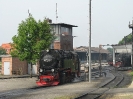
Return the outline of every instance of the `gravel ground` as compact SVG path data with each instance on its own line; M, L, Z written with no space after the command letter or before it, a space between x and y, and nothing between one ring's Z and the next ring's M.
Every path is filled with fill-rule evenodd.
M36 99L36 98L40 99L44 98L42 99L69 99L80 95L89 92L87 91L91 91L97 87L99 83L101 83L103 79L107 78L109 77L102 77L100 78L92 79L91 83L87 82L82 82L67 84L60 86L49 87L42 89L43 88L39 89L35 90L35 89L32 91L25 92L18 97L12 97L12 99L16 98L19 99ZM0 89L1 87L0 93L2 94L3 92L7 92L11 90L11 91L13 90L17 90L25 88L29 88L37 86L36 83L37 77L32 77L34 78L21 78L5 79L0 79ZM68 97L69 97L69 98L65 98Z
M106 80L110 78L107 74L107 77L103 77L94 79L93 78L91 83L87 82L81 82L69 84L67 84L59 86L48 87L35 90L26 92L23 94L19 96L12 97L12 98L13 99L73 99L73 98L89 92L96 89L101 83L104 80ZM6 79L0 79L0 93L5 92L10 90L26 88L29 88L37 86L35 82L36 82L37 78L35 77L31 78L24 78ZM123 89L113 89L108 92L99 99L133 99L133 98L130 97L133 97L133 88L129 89L128 87L128 92L126 88L121 88ZM120 94L117 94L115 93L119 93ZM11 97L9 98L10 99L11 99ZM125 93L126 92L128 93ZM130 91L129 90L130 89Z
M111 90L107 92L101 97L99 98L102 99L133 99L133 88L116 88L114 89L109 89Z
M25 92L18 96L15 95L15 96L12 95L7 97L10 99L38 99L36 98L41 99L70 99L75 97L93 90L96 89L96 88L100 82L104 79L106 78L104 77L101 78L93 79L91 83L90 84L87 80L87 82L80 82L68 84L57 86L50 87L46 87L39 89L35 89L28 91ZM27 88L31 88L32 87L37 86L35 82L37 78L35 77L31 78L24 78L8 79L1 79L0 82L0 89L1 87L0 93L5 92L12 90L16 90L17 89L19 93L19 89Z
M30 88L36 86L37 86L35 82L36 82L37 78L35 77L31 78L21 78L7 79L0 79L0 92L8 91L10 90L17 89L26 88Z
M11 99L70 99L86 93L89 91L91 91L95 90L97 86L101 81L103 79L99 79L99 82L96 81L95 83L95 81L90 84L89 82L81 82L77 83L67 84L64 85L51 87L47 89L48 88L44 89L41 89L30 92L15 98L14 97Z

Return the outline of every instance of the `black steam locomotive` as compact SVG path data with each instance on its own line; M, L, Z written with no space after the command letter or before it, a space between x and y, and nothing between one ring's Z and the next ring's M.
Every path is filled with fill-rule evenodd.
M80 63L79 59L78 54L72 51L65 51L61 50L51 49L47 51L42 51L40 55L41 55L40 58L39 65L40 63L39 72L39 80L36 82L38 86L45 86L56 85L65 83L70 82L77 76L80 76Z
M131 55L128 53L116 53L115 56L115 64L113 64L113 57L111 56L108 61L109 65L111 66L111 65L116 67L118 71L119 70L127 70L132 69L131 64Z
M116 59L115 66L116 66L118 70L128 70L132 68L131 65L131 55L128 53L118 53L117 55L116 53L115 61Z

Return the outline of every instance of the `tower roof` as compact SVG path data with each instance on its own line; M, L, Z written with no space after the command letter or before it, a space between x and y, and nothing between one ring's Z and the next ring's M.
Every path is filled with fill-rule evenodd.
M63 23L50 23L50 25L59 25L71 27L77 27L79 26L69 24Z

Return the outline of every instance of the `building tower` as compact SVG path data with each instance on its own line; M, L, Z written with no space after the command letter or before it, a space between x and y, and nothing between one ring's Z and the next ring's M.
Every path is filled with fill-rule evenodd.
M51 48L56 49L69 50L73 50L73 36L72 29L73 27L77 27L78 26L63 23L50 23L51 27L52 28L54 33L55 33L55 36L56 38L52 44Z

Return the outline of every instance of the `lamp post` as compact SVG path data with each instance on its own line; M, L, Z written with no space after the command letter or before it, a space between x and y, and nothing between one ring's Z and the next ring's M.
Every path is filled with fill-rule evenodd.
M91 0L89 0L89 30L90 28L89 35L89 52L88 50L89 54L88 53L89 57L88 55L89 58L89 65L88 70L89 78L89 82L91 82Z
M132 68L133 70L133 21L132 19L132 23L131 25L129 21L129 25L128 25L130 29L131 27L132 30L132 52L131 50L132 54Z
M32 79L32 68L33 70L32 62L29 64L31 65L30 72L30 76ZM31 16L31 14L28 8L29 19ZM30 27L29 26L29 28L30 28ZM29 34L28 33L28 35L29 35Z
M86 52L87 62L87 67L88 65L88 51Z
M77 36L72 36L72 41L73 43L72 44L74 44L73 40L75 37L79 37ZM72 46L73 46L74 45L72 45ZM74 49L73 48L73 50L74 50Z

